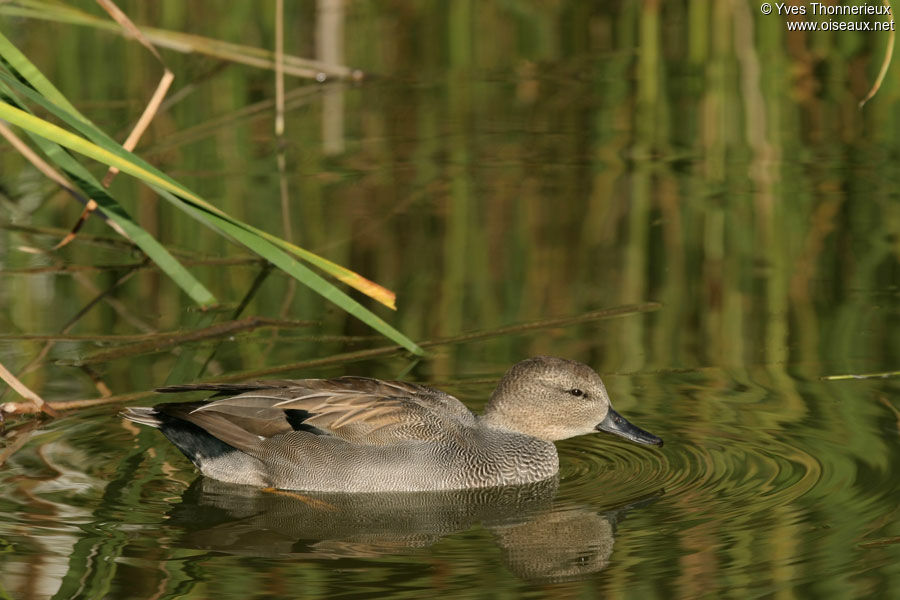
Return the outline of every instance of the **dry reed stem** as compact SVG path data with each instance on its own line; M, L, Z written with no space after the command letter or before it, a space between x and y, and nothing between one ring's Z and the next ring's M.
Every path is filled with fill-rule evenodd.
M157 113L174 79L174 74L165 64L155 47L123 12L110 0L97 0L98 4L124 29L127 35L134 38L149 51L159 62L163 68L164 72L151 98L138 121L122 146L129 151L133 151L141 137ZM111 166L103 180L103 185L108 188L114 178L119 171L116 167Z
M37 169L49 179L55 182L71 195L77 199L84 205L88 202L76 189L71 186L70 182L61 175L26 144L7 126L5 121L0 120L0 134L24 157Z
M0 379L2 379L18 394L31 402L26 405L32 407L31 412L41 411L54 416L58 416L57 412L50 407L40 396L25 385L0 362ZM17 412L7 407L9 405L17 406L17 403L4 403L0 408L0 413Z
M285 321L256 316L222 323L185 332L178 332L163 334L157 334L148 339L89 354L71 364L81 366L103 362L146 353L160 352L189 343L193 343L213 339L219 339L241 333L263 328L300 328L309 326L310 322L302 321Z
M127 151L133 151L141 137L156 115L174 79L174 75L167 67L162 77L144 111L130 134L122 145ZM110 167L102 182L104 186L108 188L115 176L120 171L115 167Z
M98 207L93 199L85 199L78 190L73 187L70 182L45 161L16 135L4 122L0 121L0 134L25 158L37 169L49 179L56 183L77 200L86 206L81 217L71 232L65 236L63 240L54 246L51 250L56 250L68 243L81 226L88 213L93 211ZM118 224L106 218L101 211L101 216L110 227L120 235L127 239L128 237Z
M284 43L283 20L284 7L283 0L277 0L275 14L275 52L274 56L275 62L275 90L276 94L275 101L276 112L274 125L276 138L281 138L284 133L284 107L285 103L284 82L284 53L283 49Z
M149 27L141 27L140 31L156 46L170 49L184 54L197 53L227 61L259 68L275 69L273 53L265 49L228 42L198 35ZM351 68L345 65L332 64L285 54L283 59L285 75L318 80L323 74L329 78L338 78L356 81L364 79L366 74L360 70ZM107 21L70 6L66 6L58 3L31 2L31 8L17 12L19 16L38 19L55 20L108 30L113 29Z
M885 78L892 59L895 37L895 32L892 28L889 33L888 42L887 46L885 50L885 55L878 75L872 87L865 97L859 102L858 107L860 109L878 92ZM891 7L889 0L883 0L883 4L890 9Z

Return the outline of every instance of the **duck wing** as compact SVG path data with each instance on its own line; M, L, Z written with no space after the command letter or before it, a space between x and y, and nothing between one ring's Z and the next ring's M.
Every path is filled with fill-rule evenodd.
M426 386L405 382L379 380L361 377L342 377L335 379L320 379L265 381L240 384L207 384L175 386L158 390L164 392L203 390L216 392L212 401L201 404L181 417L199 426L223 441L246 451L258 442L276 435L303 430L314 434L332 436L355 444L384 445L416 440L433 440L459 433L462 429L475 423L475 417L460 401L448 394Z

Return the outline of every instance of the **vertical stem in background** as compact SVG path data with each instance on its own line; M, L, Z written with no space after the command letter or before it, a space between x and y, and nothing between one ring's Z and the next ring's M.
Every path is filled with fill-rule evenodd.
M285 125L285 105L283 49L284 41L284 9L283 0L276 0L275 28L276 32L275 65L275 116L274 131L277 150L277 160L279 175L279 183L284 239L293 243L292 234L290 208L286 177L286 163L284 137Z
M473 63L473 3L467 0L448 4L448 29L450 53L450 68L448 72L447 115L452 122L460 124L464 134L452 138L447 144L451 163L448 167L449 193L445 200L447 204L446 231L444 238L443 275L441 286L438 333L445 336L458 334L462 329L466 305L467 267L471 189L471 110L470 106L472 89L467 74ZM432 365L434 376L446 377L455 372L455 357L453 353L445 353L437 356Z
M654 163L650 158L660 145L664 129L660 117L660 79L661 71L659 38L660 34L660 8L658 0L646 0L639 16L639 50L636 59L637 96L635 119L635 146L632 151L638 158L630 178L630 202L627 214L627 245L623 257L620 301L629 302L634 298L643 298L647 291L647 280L650 214L652 207L653 182L655 171ZM639 371L645 366L647 358L644 351L645 319L628 319L620 325L623 362L618 368L628 371Z
M781 160L777 104L772 104L774 116L767 109L763 90L764 72L768 74L767 81L772 83L772 64L763 66L759 58L756 39L754 17L747 2L731 0L734 51L739 64L739 80L743 105L745 141L752 153L749 163L749 177L753 184L754 214L756 238L747 240L762 251L746 248L742 255L762 258L768 266L765 287L765 308L757 313L765 325L764 340L764 371L770 378L771 389L778 390L780 410L777 421L787 423L799 422L807 413L806 405L796 382L787 369L792 360L790 347L809 333L816 331L814 311L809 302L790 302L791 271L797 267L789 263L790 246L784 236L790 229L784 225L785 209L777 202L775 192ZM787 503L771 507L771 517L780 534L763 547L773 559L773 572L779 581L792 581L800 574L791 558L802 543L801 511L794 505ZM750 330L751 316L740 332L732 332L731 344L736 348L743 348L735 340L744 338L743 332ZM741 354L743 373L747 373L750 366L756 359ZM730 281L725 284L725 290L741 290L740 281ZM807 464L807 473L818 473L818 464ZM746 380L760 381L760 375L750 371ZM737 291L737 303L752 296ZM740 314L744 311L737 305L732 312ZM734 223L735 232L746 225ZM740 272L739 268L729 268L727 272ZM794 321L799 327L792 327L792 316Z
M344 14L344 0L318 0L316 50L316 59L327 64L343 64ZM342 85L338 84L323 91L322 128L323 149L325 156L343 153L344 149L344 94Z
M280 142L284 134L284 103L285 99L284 84L284 54L283 50L284 34L283 29L284 11L283 0L276 0L275 29L275 104L276 111L275 120L275 131L276 141Z
M745 127L745 140L752 153L749 176L752 182L757 231L763 232L764 236L759 247L766 248L771 247L772 220L774 199L773 188L774 180L773 171L779 162L778 152L769 141L769 130L767 114L762 88L762 73L755 40L754 19L748 4L732 0L731 5L734 51L740 67L740 87L742 92ZM747 361L742 343L738 344L735 340L744 340L743 310L741 306L744 295L739 281L732 285L725 284L725 290L739 290L730 294L733 301L732 316L741 324L729 336L734 349L735 364L746 365ZM770 313L768 319L776 319L781 313ZM732 276L740 269L729 269L728 273ZM778 344L788 341L779 336ZM786 311L780 318L787 319ZM734 223L735 230L741 225ZM777 363L782 364L780 358Z
M755 203L759 218L768 223L772 216L772 206L774 201L772 188L774 183L773 168L780 160L777 150L768 140L767 116L762 84L761 68L754 41L754 20L749 7L746 3L732 0L732 5L734 28L734 48L740 67L740 85L744 102L745 130L748 144L753 152L750 168L750 177L755 185Z
M729 4L721 2L713 2L709 13L710 27L709 53L710 59L705 66L705 87L702 104L702 174L708 189L715 190L725 189L727 184L726 161L728 150L727 142L734 137L730 126L734 115L729 109L726 56L729 45L731 25ZM723 311L722 307L723 279L725 245L724 208L722 203L710 201L699 225L702 230L701 244L702 256L701 287L698 291L702 299L700 305L705 314L700 314L701 334L704 338L701 360L708 363L712 361L717 362L722 354ZM727 340L729 345L740 340Z
M761 70L754 43L754 22L747 3L731 1L731 9L733 14L734 48L740 67L740 83L743 100L746 142L752 151L749 174L754 186L754 194L757 229L762 235L758 245L770 253L768 259L775 268L769 270L769 277L766 288L769 299L766 313L766 363L778 370L784 390L792 389L792 385L783 368L788 359L786 350L789 346L789 332L786 282L789 276L789 265L785 264L783 240L776 239L773 225L775 221L772 170L779 158L768 139L768 128L764 99L761 88Z
M279 176L279 187L282 218L282 236L287 241L293 243L291 215L286 172L285 139L284 141L285 123L284 55L284 0L276 0L275 21L275 113L274 131L277 151L276 157ZM283 299L280 314L283 319L288 314L296 291L296 280L292 279L288 280L286 293ZM273 333L273 338L279 335L277 328Z

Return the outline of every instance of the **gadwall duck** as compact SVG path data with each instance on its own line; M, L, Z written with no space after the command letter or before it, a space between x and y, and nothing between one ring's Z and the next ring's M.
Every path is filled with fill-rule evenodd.
M475 416L456 398L439 390L412 383L356 377L320 379L265 381L237 384L197 384L160 388L164 393L202 390L216 392L209 401L161 404L154 407L128 407L121 413L126 419L160 429L207 477L227 482L294 490L339 492L412 491L460 489L532 483L556 476L559 459L553 441L604 430L637 443L662 446L663 440L631 424L612 409L603 381L588 365L552 357L535 357L517 363L503 376L481 416Z

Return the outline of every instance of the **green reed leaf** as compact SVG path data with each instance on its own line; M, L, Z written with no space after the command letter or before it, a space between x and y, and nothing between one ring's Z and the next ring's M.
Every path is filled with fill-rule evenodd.
M137 224L122 206L88 170L45 134L49 131L46 126L50 124L31 115L35 120L35 130L24 128L30 137L53 163L64 172L81 190L88 197L94 199L105 216L119 226L133 243L137 246L195 302L202 307L217 304L215 296L179 262L148 232ZM43 94L56 99L75 110L68 102L25 56L21 53L0 33L0 55L14 71L24 78ZM17 108L5 103L0 108L0 115L7 106L27 114L22 105ZM74 116L86 121L84 117L76 112ZM9 86L3 86L7 91ZM15 101L8 96L9 101Z
M145 182L173 204L196 218L201 222L230 237L269 261L344 310L415 354L423 354L422 348L323 278L304 266L286 252L299 248L281 240L273 242L274 237L234 218L169 177L139 157L126 150L91 123L80 119L57 106L33 90L6 74L0 72L0 79L7 85L48 111L84 136L77 135L4 102L0 102L0 118L86 156L127 173Z

